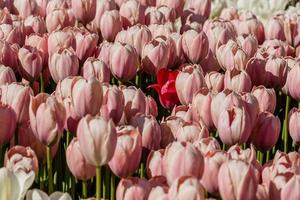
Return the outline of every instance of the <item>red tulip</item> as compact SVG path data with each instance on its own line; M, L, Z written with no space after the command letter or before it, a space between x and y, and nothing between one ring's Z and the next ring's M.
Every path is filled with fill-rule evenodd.
M157 74L157 84L154 84L147 87L150 88L154 88L158 94L159 95L159 99L162 106L167 109L172 109L174 106L179 104L179 100L177 94L175 86L175 81L178 74L178 71L173 71L165 69L161 69Z

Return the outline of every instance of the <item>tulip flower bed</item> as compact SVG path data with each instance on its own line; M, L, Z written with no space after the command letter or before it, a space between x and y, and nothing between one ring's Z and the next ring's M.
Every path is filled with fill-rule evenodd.
M67 200L71 199L150 200L196 200L213 199L236 200L300 200L300 38L300 5L293 1L250 0L253 11L247 9L246 0L22 0L0 0L0 200ZM260 9L273 4L269 12ZM235 1L239 9L228 7ZM219 5L221 12L216 12Z

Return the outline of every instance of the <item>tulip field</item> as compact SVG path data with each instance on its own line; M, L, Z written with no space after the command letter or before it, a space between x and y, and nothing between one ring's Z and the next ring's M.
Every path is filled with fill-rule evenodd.
M100 200L300 200L300 0L0 0L0 200L75 200L79 199Z

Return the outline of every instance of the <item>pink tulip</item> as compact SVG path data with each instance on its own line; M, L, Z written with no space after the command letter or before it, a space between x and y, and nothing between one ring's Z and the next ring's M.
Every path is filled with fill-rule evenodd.
M189 30L185 32L184 32L182 36L182 46L184 54L186 58L186 59L195 64L203 60L208 53L209 45L209 41L206 35L203 31L199 32L199 33L194 30Z
M105 41L101 43L99 47L99 51L100 51L97 58L103 62L109 67L110 65L110 50L113 44L106 41Z
M79 66L79 62L78 58L75 54L75 52L71 49L62 49L57 52L52 54L49 59L49 68L51 75L53 79L56 83L60 80L62 80L67 77L70 76L75 76L78 74Z
M46 9L48 2L48 0L34 0L36 1L35 14L36 12L39 16L44 17L46 16Z
M224 85L225 88L236 92L250 92L252 88L252 84L251 79L247 72L244 70L238 70L235 68L231 69L233 70L228 70L225 72Z
M155 186L157 187L152 187L152 189L148 197L148 200L168 200L168 196L167 195L168 191L168 187L164 186Z
M72 101L71 97L67 97L63 99L62 102L64 105L66 112L66 119L65 124L64 126L65 130L69 131L70 133L74 133L75 136L78 124L81 118L77 114L74 109L74 105Z
M190 9L184 11L182 18L182 21L183 25L181 27L180 32L183 33L189 30L194 30L198 32L202 31L202 28L204 23L206 19L205 17L201 15L195 14L194 10L190 8Z
M292 97L298 101L300 100L300 93L298 88L297 87L298 84L300 80L298 77L299 77L300 68L300 64L299 66L298 64L294 66L288 73L286 81L286 84L288 92L291 96Z
M138 169L141 158L142 152L142 138L138 130L131 126L127 126L123 127L119 127L117 131L117 143L116 148L114 154L112 158L109 162L108 164L110 168L114 174L120 177L127 177L133 173Z
M21 66L20 64L19 70L23 77L30 81L36 80L40 75L41 72L43 68L43 57L42 52L38 51L36 48L28 46L23 46L19 51L18 56Z
M279 17L275 16L269 19L268 20L264 27L265 31L265 37L267 40L274 39L278 39L284 41L285 41L286 37L285 36L284 25L284 21Z
M116 10L113 10L109 11L105 11L101 18L100 27L101 33L104 39L110 41L114 41L115 38L118 32L121 31L122 27L122 23L120 15L118 11Z
M2 145L8 143L11 139L13 137L16 126L16 115L14 111L11 107L0 102L0 114L1 130L0 144Z
M194 176L197 178L201 178L203 173L204 165L203 167L204 163L203 157L200 152L200 151L195 148L191 143L179 142L173 142L166 147L165 153L163 159L163 168L166 174L165 175L167 179L169 185L178 178L182 176Z
M44 145L51 146L55 144L60 138L62 134L65 121L66 114L65 113L65 109L62 104L58 102L56 98L45 93L41 93L34 97L31 97L29 106L29 110L30 124L34 134ZM48 119L45 122L45 116Z
M82 22L85 24L89 22L94 19L96 12L96 0L73 0L71 1L72 5L72 10L74 15L77 20Z
M87 115L81 119L78 125L77 131L77 135L80 146L85 147L89 146L89 148L84 148L80 150L86 160L88 164L95 166L101 166L107 164L112 158L114 154L117 142L117 137L116 130L114 124L111 120L108 121L103 118L99 116L92 117L91 115Z
M178 105L180 106L175 106L172 111L171 116L175 116L180 118L186 122L192 122L192 109L191 105L187 106L185 105Z
M147 169L147 173L148 177L152 178L150 177L164 176L163 163L164 149L160 149L160 150L153 151L153 150L150 152L147 158L146 169Z
M6 66L1 64L0 67L0 86L3 85L9 84L13 82L16 82L16 78L14 72L10 67L6 67Z
M97 80L93 78L87 80L82 78L81 78L75 82L72 88L72 100L74 104L74 110L77 115L82 117L88 114L92 115L92 116L96 115L99 111L102 104L102 99L103 99L101 83Z
M131 178L121 179L117 187L116 194L116 200L123 200L142 199L148 199L148 196L151 191L151 187L152 188L149 182L145 179L141 179L137 177L129 177Z
M161 147L164 148L170 144L171 142L175 141L176 133L179 128L179 127L183 125L185 121L181 118L176 116L170 116L165 119L162 120L160 124L161 128L162 135L161 140Z
M218 184L220 193L222 198L226 200L230 200L239 199L237 200L246 199L255 199L258 184L254 174L255 172L253 166L243 161L237 160L231 160L222 164L221 168L219 169L218 180Z
M224 76L223 74L218 72L213 71L211 72L206 74L205 77L205 81L208 89L214 92L221 92L224 88Z
M253 88L251 92L257 99L258 101L260 112L267 111L273 113L274 113L276 106L276 94L274 89L272 88L267 88L261 85L262 86L254 87Z
M46 31L46 26L45 22L43 18L39 16L35 16L31 15L27 17L24 22L25 30L26 35L30 35L31 33L35 33L44 34Z
M139 61L138 56L135 50L132 46L124 44L118 43L114 43L116 44L113 44L110 50L110 68L112 73L115 77L124 81L126 81L130 80L135 76L137 71L139 67Z
M265 74L266 76L265 68L266 60L263 58L256 57L252 57L248 62L245 69L248 74L249 74L251 78L252 84L257 86L260 85L264 84L265 80Z
M294 50L295 49L286 42L280 40L275 39L271 40L265 40L263 44L262 45L263 48L258 49L268 54L276 57L281 56L285 57L286 56L292 56L295 54Z
M300 193L298 189L296 189L300 187L300 176L298 175L294 175L287 183L282 189L281 194L281 199L285 199L296 200L300 198Z
M145 114L147 115L151 115L155 117L157 117L158 113L158 109L156 101L154 100L152 96L147 96L146 99L146 105Z
M109 67L102 61L99 59L91 57L89 57L85 62L82 68L81 75L86 79L93 78L93 77L97 79L100 83L108 83L110 80L110 76L111 76Z
M95 51L99 37L97 34L86 32L77 32L75 33L76 45L76 54L80 60L85 60L89 57L93 55Z
M202 155L206 155L208 152L212 151L221 150L220 144L218 143L217 139L216 139L213 137L206 137L208 138L203 138L193 143L194 146L200 151Z
M252 127L255 125L258 115L260 111L259 108L259 103L257 99L253 94L249 93L241 93L241 97L245 106L246 109L249 114Z
M247 54L248 58L250 58L254 56L258 48L258 42L255 36L251 35L241 35L237 37L237 41L239 45Z
M55 31L51 33L50 32L48 39L48 51L49 55L50 55L60 50L61 49L66 49L72 47L70 48L76 49L76 42L75 37L73 33L69 31Z
M151 31L152 37L153 38L160 37L158 36L163 36L167 37L171 35L174 32L176 32L175 28L173 23L169 22L164 23L166 24L152 24L148 26L149 30Z
M62 9L60 8L69 9L71 6L71 1L69 0L52 0L47 3L46 12L47 15L51 12L56 9Z
M300 110L296 108L292 108L289 113L289 117L288 124L290 136L291 136L294 142L298 143L300 142L299 121L300 114Z
M142 51L142 58L141 63L142 61L142 67L144 71L150 74L155 74L161 69L166 69L169 61L170 51L169 47L166 42L167 41L156 39L152 40L147 44L144 47Z
M112 119L115 124L119 124L118 123L121 119L122 115L124 111L124 96L122 92L119 88L114 85L102 84L103 96L103 100L102 105L100 109L100 115L107 119L107 120Z
M216 56L221 67L225 70L231 70L235 68L235 69L240 70L245 69L247 63L249 58L247 54L235 41L231 40L229 40L228 43L225 44L219 47L216 52Z
M120 6L120 14L122 21L123 27L125 28L140 23L140 24L144 24L145 18L144 12L144 8L138 1L134 0L130 0L128 1L127 1Z
M32 171L33 171L37 174L39 169L38 160L36 155L34 151L29 147L26 147L17 145L12 147L7 151L5 155L5 159L4 163L5 167L9 169L14 172L23 171L27 172Z
M160 148L161 136L161 131L160 126L156 119L151 115L147 116L142 114L137 114L131 118L130 123L132 125L138 129L142 136L142 146L148 150L156 150Z
M221 165L227 160L227 156L226 153L220 150L213 150L204 154L204 170L203 175L201 179L201 183L204 187L209 193L215 193L219 191L218 182L218 175Z
M16 45L12 45L5 41L0 40L0 60L3 65L11 67L16 72L19 65L18 60L18 53L19 49Z
M191 103L192 103L193 97L201 88L206 86L202 69L199 65L186 65L179 73L176 79L175 85L178 97L181 103L187 105Z
M271 149L276 143L278 139L280 132L281 123L279 118L268 112L264 111L259 114L257 121L253 129L251 136L251 140L253 143L258 149L267 150Z
M66 9L56 9L47 14L47 16L45 21L46 23L46 27L48 32L50 33L54 31L61 30L66 27L70 25L72 25L71 20L69 17L68 13Z
M148 7L145 12L145 23L146 25L155 24L162 24L166 23L166 19L163 13L156 8L154 7Z
M212 119L211 112L211 104L213 96L213 94L206 88L202 88L198 93L194 94L192 102L192 111L193 121L195 121L201 124L202 123L204 123L206 127L211 128L214 126Z
M221 19L227 20L231 21L230 20L238 19L239 17L238 10L236 8L230 7L231 8L226 8L222 9L220 16Z
M74 137L66 150L66 161L69 168L73 176L81 180L87 180L95 176L96 172L96 171L95 167L87 163L81 151L82 151L82 147L79 144L78 138Z
M193 12L199 15L201 15L205 17L205 18L209 18L211 9L211 2L212 4L211 0L189 0L188 3L187 8L192 9L193 9Z
M205 192L203 187L200 182L196 177L190 176L180 176L182 177L178 177L171 185L168 194L169 199L175 199L182 200L189 199L200 200L204 200L205 198Z
M11 106L11 107L14 111L16 113L17 121L20 124L25 123L30 120L29 119L29 108L30 98L33 94L33 93L32 89L28 86L24 86L23 84L19 83L12 83L10 84L1 86L2 95L1 96L1 102L2 102Z
M163 14L166 21L167 22L172 22L174 23L176 19L176 11L174 9L164 5L162 6L157 7L157 10L161 12Z
M16 13L24 19L30 15L33 14L36 8L36 1L34 0L24 0L26 1L20 0L14 0L13 2L13 6L15 10Z
M173 33L169 36L170 38L171 45L170 52L171 50L170 57L173 55L173 58L169 60L169 62L168 67L172 67L171 68L179 66L184 63L185 63L185 58L183 53L182 44L182 35L181 35L178 33Z
M158 7L164 5L171 8L175 10L177 14L177 16L180 16L182 13L185 2L184 0L157 0L156 2L156 6Z
M282 58L270 57L267 61L265 67L266 72L265 81L265 85L271 87L281 87L285 84L287 76L287 66L286 61Z
M38 51L42 52L42 55L45 57L43 58L45 66L48 62L48 35L45 35L41 36L38 34L31 34L30 36L26 37L25 44L25 46L29 46L37 48Z
M175 136L176 136L177 141L184 142L188 142L192 143L203 138L209 137L209 133L208 128L199 124L194 123L184 123L177 131Z

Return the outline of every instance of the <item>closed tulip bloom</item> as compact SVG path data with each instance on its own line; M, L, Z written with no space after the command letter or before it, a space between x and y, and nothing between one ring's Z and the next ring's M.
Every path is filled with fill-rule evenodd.
M289 133L295 143L300 143L300 131L299 124L300 114L300 110L296 108L292 108L289 113L289 118L288 123L289 129Z
M87 163L81 151L82 147L79 144L78 138L74 137L66 150L66 160L68 167L70 170L73 176L80 180L87 180L95 176L96 172L96 171L95 167Z
M282 58L278 57L277 58L272 56L267 61L265 67L266 74L265 79L265 85L271 87L281 87L285 84L287 76L287 65L286 61Z
M81 75L86 79L92 78L92 77L96 78L99 82L104 83L108 83L110 80L110 76L111 76L109 67L102 61L99 59L93 57L89 57L84 63L84 64L81 70Z
M163 40L159 40L158 38L152 40L147 44L144 47L142 51L142 59L141 61L143 70L149 74L154 74L158 72L159 70L167 68L168 62L169 62L170 50L168 44Z
M72 100L74 105L74 109L77 115L82 117L88 114L95 116L99 111L102 104L102 101L103 97L101 84L97 79L93 78L88 79L88 80L81 78L75 82L72 88Z
M172 56L172 54L174 58L169 60L168 68L172 67L171 68L178 66L179 66L185 62L185 58L183 53L182 44L182 35L178 33L173 33L169 36L171 40L171 46L170 50L174 52L169 55Z
M29 46L37 48L40 52L41 50L43 57L44 55L43 61L44 59L44 64L46 64L48 60L48 35L46 35L46 34L42 36L38 34L31 34L30 36L26 37L25 42L25 46Z
M25 78L30 81L32 81L36 80L39 76L43 68L43 57L42 52L39 51L35 48L28 46L24 46L26 47L22 47L19 51L18 56L20 63L19 71L23 76Z
M218 180L219 191L221 196L224 200L248 200L255 199L258 184L254 173L255 173L254 169L252 165L240 160L231 160L222 164L221 168L219 169Z
M139 23L142 24L144 24L145 18L144 12L144 8L138 1L134 0L129 0L122 4L120 8L120 14L122 21L124 29L125 28L129 26L132 26Z
M175 106L172 111L171 114L171 116L179 117L180 118L184 121L187 122L192 122L192 108L190 104L189 106L183 105L178 105L180 106Z
M100 44L99 48L99 52L100 51L97 58L104 62L109 68L110 65L110 50L113 44L114 43L110 43L106 41L104 41Z
M0 86L3 85L9 84L16 81L16 78L14 72L10 67L6 67L6 66L1 64L0 67Z
M186 59L195 64L198 63L205 58L205 57L208 53L209 45L208 39L205 33L202 31L199 33L194 30L189 30L185 32L184 32L182 37L182 46L184 54L186 58Z
M142 152L142 138L138 130L131 126L123 127L118 128L117 133L117 143L116 148L114 154L112 158L109 162L109 166L113 173L119 177L127 177L134 173L137 169L138 169L141 158Z
M0 194L0 198L3 199L16 199L20 198L20 195L21 191L17 176L16 176L14 172L11 171L5 167L1 167L3 168L0 168L0 179L1 183Z
M178 130L185 122L182 118L175 116L170 116L168 117L162 121L161 122L161 128L162 134L161 147L164 148L172 142L175 141L176 134Z
M183 68L183 69L178 75L175 83L176 89L178 96L179 99L182 104L187 105L192 103L193 97L202 87L206 87L206 84L204 78L203 72L200 66L198 65L187 65L187 66Z
M0 40L0 60L3 65L11 67L16 72L19 65L18 60L18 47L14 45L12 45L5 41Z
M230 20L228 21L232 20L240 18L239 17L238 10L235 8L231 7L229 8L225 8L221 11L220 15L220 19L221 18L225 20Z
M265 88L267 87L260 85L262 86L253 87L252 91L251 93L257 98L259 106L260 112L267 111L273 113L274 113L276 106L276 94L274 89L272 88Z
M234 68L232 70L228 70L225 72L224 85L225 88L236 92L250 92L252 88L252 82L250 77L246 71L245 70L241 70L241 71Z
M13 109L16 114L17 119L17 123L21 124L25 122L29 121L29 108L30 98L33 94L33 92L31 88L20 83L12 83L10 84L1 86L0 90L2 91L1 102L2 102L9 105Z
M237 144L235 143L241 144L247 141L251 133L251 128L253 123L251 121L250 116L245 107L244 106L240 107L236 106L230 106L229 108L225 108L220 114L218 121L217 130L218 128L219 135L223 143L230 145Z
M177 130L176 135L176 137L177 141L182 142L187 142L194 143L194 142L203 138L209 137L209 132L207 128L207 127L199 125L201 124L191 123L185 123Z
M177 14L177 16L180 16L182 13L184 7L185 1L183 0L157 0L156 2L156 6L158 7L164 5L171 8L175 10Z
M21 27L16 26L9 24L1 24L0 27L0 39L7 42L12 44L16 43L17 44L22 45L24 41L24 35L22 31Z
M196 177L190 176L180 176L182 177L178 177L171 185L169 189L168 195L169 199L186 200L184 199L204 200L205 198L205 192L203 187L200 182Z
M146 9L145 14L145 23L146 25L155 24L162 24L166 23L166 20L164 14L156 8L154 7L150 7Z
M192 111L193 121L195 121L198 123L204 123L206 127L210 128L214 127L211 114L211 103L213 98L213 94L206 88L202 88L198 93L194 94L194 96L192 102Z
M194 176L198 179L202 177L204 166L204 162L203 157L198 149L195 148L191 143L179 142L173 142L166 147L165 153L163 159L163 168L166 174L165 175L167 179L169 185L178 178L182 176Z
M268 19L268 20L264 27L265 33L265 37L267 40L274 39L278 39L284 41L286 40L284 26L285 26L284 21L279 17L275 16Z
M123 200L142 199L148 199L149 193L150 193L152 188L150 183L145 179L141 179L137 177L128 177L130 178L122 179L121 180L118 185L116 191L116 200Z
M300 65L295 65L288 73L286 82L287 88L288 91L291 96L298 101L300 100L300 92L299 88L297 88L298 83L300 83L299 72L300 74Z
M146 169L147 169L147 173L148 177L152 178L150 177L164 176L163 165L163 161L164 151L165 151L164 149L160 149L160 150L153 151L153 150L150 152L147 158Z
M281 199L286 199L295 200L300 199L300 193L298 189L296 189L300 187L300 176L298 175L294 175L287 183L282 189L281 192Z
M142 136L142 145L145 149L150 150L156 150L160 148L161 136L161 131L160 126L156 119L151 115L146 116L146 115L141 114L137 114L137 115L132 117L130 121L130 124L137 128L141 134Z
M165 186L166 187L162 186L155 186L157 187L152 187L152 189L148 197L148 200L167 200L168 198L167 193L169 188Z
M117 86L113 85L106 84L102 84L103 96L103 100L102 105L100 109L100 115L107 119L107 120L112 119L115 124L119 124L118 123L121 119L122 115L124 111L124 96L122 92Z
M49 68L51 75L53 79L56 83L61 80L69 76L75 76L78 74L79 66L79 62L78 58L75 54L75 52L71 49L62 49L57 52L51 55L49 59Z
M93 20L95 16L96 12L96 5L97 1L95 0L72 0L71 2L73 14L77 20L82 22L85 24Z
M147 115L151 115L155 117L157 117L158 113L158 109L157 104L155 100L152 96L151 97L150 95L146 97L146 107L145 114Z
M29 34L35 33L44 34L46 31L46 26L45 22L43 18L39 16L35 16L31 15L32 16L27 17L24 22L25 30L26 35L31 35Z
M240 70L245 69L247 63L249 58L247 54L235 41L231 40L229 40L228 43L225 44L219 47L216 52L216 56L221 67L225 70L231 70L234 68Z
M221 92L224 88L224 74L217 72L213 71L211 72L206 74L205 77L205 81L208 89L214 92Z
M114 41L115 38L118 32L120 32L122 29L122 23L120 15L118 11L116 10L113 10L109 11L105 11L101 19L100 26L101 33L103 38L111 42Z
M51 33L51 32L59 30L61 30L66 27L72 25L68 14L67 10L62 8L63 9L56 9L52 11L49 14L48 13L45 21L46 23L47 32Z
M252 127L255 125L258 115L260 111L259 108L259 104L257 99L253 94L249 93L241 93L241 97L245 106L246 109L249 114Z
M257 56L256 57L252 57L248 62L245 69L250 76L251 78L252 83L257 86L259 85L263 85L265 81L265 74L266 76L265 67L266 62L265 58L261 58Z
M92 117L91 115L87 115L81 119L78 125L77 131L77 135L79 143L81 147L90 147L88 148L82 148L81 151L84 157L88 163L94 166L102 166L108 163L112 159L116 146L117 142L117 138L116 129L114 123L110 120L108 121L103 118L99 116Z
M194 146L200 151L202 155L206 155L209 151L221 150L220 144L218 143L217 139L216 139L213 137L206 137L208 138L203 138L193 143Z
M99 37L98 35L94 33L84 32L77 32L76 34L75 32L76 46L76 54L80 60L85 60L89 57L93 55L95 51Z
M164 6L160 6L156 9L159 11L163 14L166 21L167 22L172 22L174 23L176 19L176 13L175 9L171 8L167 6L163 5Z
M204 154L204 170L203 175L201 179L201 183L204 187L209 193L216 193L219 191L218 182L218 174L221 166L225 161L226 163L227 157L226 152L224 152L220 150L213 150Z
M32 0L26 0L24 1L20 0L17 0L13 1L13 6L17 14L23 18L24 19L30 15L33 14L36 8L36 1Z
M34 171L37 175L39 167L37 157L35 153L30 147L26 147L18 145L12 147L7 151L5 155L5 159L4 163L5 167L9 169L14 172L18 172L20 170L28 172L29 171Z
M31 127L35 135L44 145L51 146L55 144L60 138L63 132L64 125L66 116L65 111L63 104L59 103L56 98L45 93L41 93L34 97L31 97L29 107L29 114ZM47 121L44 120L46 117Z
M241 35L237 37L237 41L238 43L247 54L248 58L250 58L254 56L258 48L258 42L255 36L251 35Z
M192 9L195 14L201 15L207 18L209 18L211 10L211 6L212 2L211 0L188 0L188 3L187 8Z
M264 150L270 150L276 143L278 139L280 132L281 125L280 120L279 118L268 112L264 111L259 114L257 121L253 129L251 136L251 140L255 146L259 149Z
M50 55L60 50L61 49L66 49L72 47L70 48L76 49L76 42L75 37L73 33L69 31L55 31L50 34L49 33L48 42L48 51L49 55Z
M135 50L132 46L126 44L116 43L111 47L110 52L110 68L112 73L115 77L124 81L126 81L130 80L135 76L137 71L139 67L139 61L138 56Z
M177 32L176 31L174 24L170 22L166 22L165 24L152 24L148 26L148 27L151 32L153 38L160 37L158 36L163 36L167 37L171 35L173 32Z
M16 119L17 121L16 115L14 111L10 106L6 105L4 105L1 101L0 103L0 116L1 128L2 126L0 133L1 131L0 144L2 145L8 143L11 139L13 137L16 126Z

